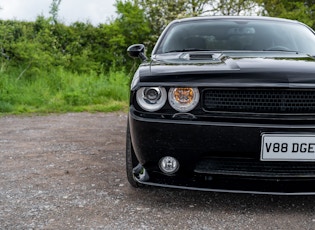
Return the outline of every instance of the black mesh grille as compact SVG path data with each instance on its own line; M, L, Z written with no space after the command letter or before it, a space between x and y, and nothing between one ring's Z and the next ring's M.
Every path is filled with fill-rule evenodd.
M315 178L315 162L264 162L251 160L239 159L206 159L196 164L195 172L200 173L219 175L226 175L245 176L268 177L311 177Z
M203 94L203 105L206 110L211 111L243 112L264 113L315 113L315 90L311 89L304 90L264 89L206 89Z

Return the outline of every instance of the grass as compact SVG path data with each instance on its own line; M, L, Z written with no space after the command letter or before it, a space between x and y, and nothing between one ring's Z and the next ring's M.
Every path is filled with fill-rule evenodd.
M99 74L92 72L88 74L79 74L66 71L61 68L57 68L49 71L38 71L31 73L20 75L21 71L17 69L6 71L0 71L0 114L42 113L75 112L80 112L84 111L93 112L109 112L122 110L126 110L128 105L129 89L129 79L123 71L111 71L106 74Z

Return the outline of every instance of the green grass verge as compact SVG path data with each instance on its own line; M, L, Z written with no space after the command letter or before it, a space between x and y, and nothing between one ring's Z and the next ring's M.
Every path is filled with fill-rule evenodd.
M84 111L93 112L109 112L123 110L127 110L129 93L129 79L123 71L112 71L107 74L97 74L93 72L86 74L78 74L66 71L61 68L57 68L50 71L41 71L36 73L36 75L27 74L21 75L18 69L5 72L0 72L0 114L44 113L73 112L80 112Z

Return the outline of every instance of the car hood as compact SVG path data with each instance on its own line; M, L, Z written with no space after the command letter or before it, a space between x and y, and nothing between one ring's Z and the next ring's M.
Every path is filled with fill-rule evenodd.
M253 83L267 82L282 83L315 83L315 58L309 55L292 52L230 52L220 53L198 52L188 53L175 53L159 55L155 55L150 62L144 64L140 70L140 77L142 82L182 82L189 81L219 83L223 81L227 81L233 83L240 83L244 82Z

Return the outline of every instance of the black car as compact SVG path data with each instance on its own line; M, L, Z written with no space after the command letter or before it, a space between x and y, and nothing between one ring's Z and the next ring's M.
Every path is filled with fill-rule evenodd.
M226 191L246 193L289 194L315 194L315 35L313 30L300 22L284 19L264 17L198 17L172 21L161 35L154 48L150 60L145 56L143 44L136 44L128 47L129 56L142 58L142 62L135 74L131 84L130 107L128 119L126 155L127 177L132 186L150 185L210 191Z

